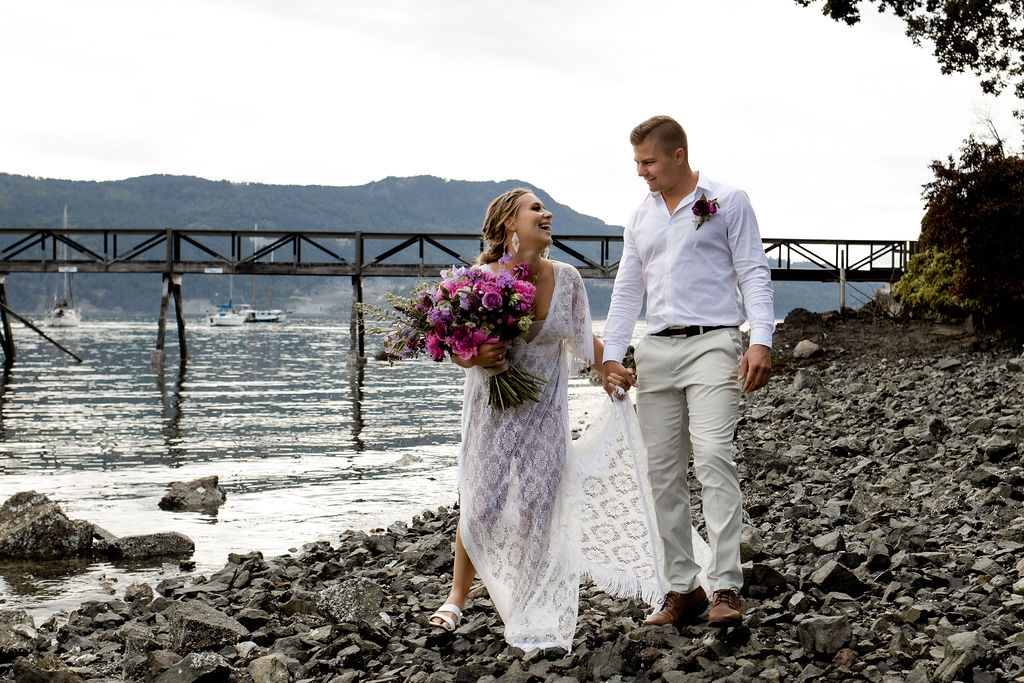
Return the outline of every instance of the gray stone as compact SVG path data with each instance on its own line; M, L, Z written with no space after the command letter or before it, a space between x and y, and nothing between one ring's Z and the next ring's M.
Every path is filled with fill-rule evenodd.
M219 477L214 475L187 482L174 482L169 485L169 490L158 503L160 509L175 511L191 511L215 514L226 499L226 493L219 485Z
M82 679L74 673L61 666L53 670L39 666L23 657L19 657L11 666L10 674L11 678L6 680L12 680L18 683L82 683Z
M957 679L975 662L986 655L990 647L990 642L980 633L974 631L950 635L945 645L942 659L934 674L933 681L941 683L949 683Z
M850 644L854 633L848 620L845 616L828 617L822 616L803 620L798 624L797 634L802 647L809 653L819 656L832 656Z
M430 535L412 546L401 554L405 561L422 571L433 574L443 570L451 571L454 560L451 540L439 535Z
M742 527L740 543L741 562L745 562L759 558L764 553L764 541L759 531L754 527L745 523Z
M17 559L61 559L88 554L91 550L93 538L93 525L83 520L70 520L56 503L52 502L44 495L31 491L15 493L0 508L0 558Z
M793 389L798 392L802 390L807 389L816 392L823 391L824 386L818 375L811 371L806 369L797 370L793 383Z
M863 453L867 450L867 446L863 440L854 436L843 436L833 442L830 446L830 453L834 455L844 456L846 455Z
M35 643L37 635L33 618L24 610L0 610L0 663L12 661L19 656L28 654L35 651Z
M799 359L812 357L821 353L822 349L821 346L809 340L806 339L799 342L794 349L792 353L793 357Z
M170 627L173 647L178 651L183 652L219 649L227 645L232 645L249 636L250 632L235 619L202 602L192 601L186 603L176 602L167 611L167 616Z
M818 550L828 553L842 551L846 549L846 545L841 533L837 531L833 531L825 534L820 535L812 539L812 543Z
M170 667L155 679L156 683L212 683L216 681L228 681L231 673L230 664L219 654L212 652L194 652L189 654Z
M254 683L288 683L290 680L290 675L287 663L287 658L280 654L271 654L259 658L251 662L247 667Z
M385 594L383 589L376 583L364 578L354 578L323 590L317 594L316 606L322 614L337 623L349 623L363 621L370 622L378 615Z
M151 534L120 537L111 544L111 554L115 557L135 560L161 558L182 558L191 556L194 552L195 545L192 539L178 532L160 532Z
M856 597L864 594L867 590L867 585L856 576L851 570L835 560L830 560L811 574L810 581L826 592L841 592Z

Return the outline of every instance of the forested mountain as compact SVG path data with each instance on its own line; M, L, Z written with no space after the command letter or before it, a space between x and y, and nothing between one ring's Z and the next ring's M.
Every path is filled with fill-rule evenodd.
M63 207L68 206L69 227L91 228L183 228L250 229L257 223L262 230L299 229L347 231L470 233L479 231L488 202L506 189L528 186L553 211L557 230L565 234L620 234L621 229L557 203L544 191L523 181L479 182L447 180L430 176L389 178L356 187L290 186L215 181L183 176L155 175L116 181L69 181L0 174L0 227L60 227Z
M506 189L522 186L531 188L555 214L555 231L564 234L621 234L621 229L557 203L544 191L522 181L483 182L453 181L430 176L388 178L357 187L291 186L213 181L192 177L157 175L114 181L70 181L0 174L0 227L59 228L63 209L67 205L69 227L96 228L173 228L250 229L254 224L265 230L295 229L379 232L477 233L488 202ZM351 296L349 278L278 276L271 279L221 275L186 275L182 281L187 313L198 314L231 298L261 306L273 305L306 314L348 317ZM75 276L76 299L89 321L132 314L156 318L160 297L160 275L83 273ZM13 309L31 317L38 317L52 301L60 280L56 275L14 273L7 278L7 297ZM839 307L837 283L776 282L776 314L780 319L795 306L821 312ZM366 299L380 300L385 290L404 291L413 281L396 278L367 278ZM612 281L587 280L594 317L606 315ZM855 293L848 294L848 306L860 305ZM863 284L856 287L870 294L877 287Z

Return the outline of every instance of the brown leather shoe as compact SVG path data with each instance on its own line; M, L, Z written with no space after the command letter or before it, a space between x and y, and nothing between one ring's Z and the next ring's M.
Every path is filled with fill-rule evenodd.
M698 586L695 590L688 593L681 593L674 591L669 591L666 595L662 608L644 620L643 625L657 625L676 624L685 618L696 614L703 610L707 603L707 596L703 588Z
M714 590L712 605L709 615L709 625L723 627L738 626L742 623L742 616L740 610L740 599L738 593L731 589Z

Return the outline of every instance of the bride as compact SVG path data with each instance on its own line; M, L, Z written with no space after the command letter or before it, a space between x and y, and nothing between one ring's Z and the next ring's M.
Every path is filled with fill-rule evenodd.
M589 575L598 587L621 597L640 597L656 608L667 590L646 465L635 414L627 399L608 404L579 441L571 442L567 406L569 369L600 368L603 345L592 333L588 302L581 275L573 266L544 258L551 243L552 215L531 191L517 188L498 196L488 207L482 232L488 248L479 258L479 267L511 271L518 263L526 263L535 286L534 322L527 334L513 341L482 345L476 358L454 361L466 369L458 476L462 512L456 534L453 586L444 604L429 618L432 625L450 632L457 628L474 576L479 574L504 624L506 642L526 650L558 646L570 651L576 627L581 576ZM547 380L539 400L502 411L488 405L488 369L508 362Z

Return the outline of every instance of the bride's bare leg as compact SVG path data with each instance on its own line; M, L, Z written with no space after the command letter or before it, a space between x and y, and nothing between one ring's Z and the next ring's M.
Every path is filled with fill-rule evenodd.
M457 605L460 609L464 608L466 600L476 574L476 570L463 545L457 527L456 532L454 555L453 586L445 602ZM434 617L429 622L442 627L443 622L440 618ZM452 617L456 616L449 612L444 612Z

